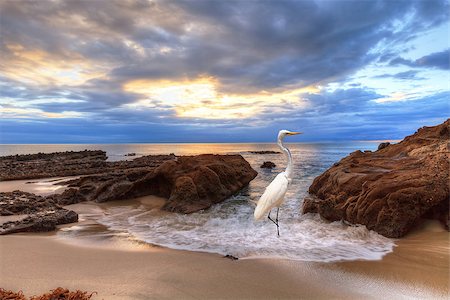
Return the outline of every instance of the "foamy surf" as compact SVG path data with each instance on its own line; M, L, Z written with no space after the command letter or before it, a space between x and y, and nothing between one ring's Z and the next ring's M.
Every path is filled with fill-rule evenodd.
M286 195L286 200L280 211L280 235L278 239L275 225L267 220L257 222L253 220L254 203L259 199L265 188L279 172L284 170L285 160L283 155L262 155L245 152L240 145L235 148L225 147L222 152L240 152L259 173L249 186L237 195L207 210L187 215L164 212L139 203L102 206L104 214L95 214L94 217L82 214L81 218L90 219L103 225L114 235L155 245L176 249L216 253L224 255L231 255L241 258L251 258L272 257L308 261L371 260L377 260L393 250L394 241L368 230L363 226L348 226L338 222L329 223L320 219L318 215L300 215L302 201L313 179L333 163L353 149L349 146L341 148L329 145L323 145L316 147L301 145L290 145L295 162L294 171L295 177ZM268 158L278 166L272 170L262 170L258 167ZM60 236L73 237L79 235L86 236L82 230L59 232Z
M215 253L243 258L264 258L269 257L308 261L318 261L325 262L362 259L369 260L378 260L391 251L395 245L393 241L367 229L363 226L348 226L338 222L328 223L322 220L316 215L293 215L287 205L280 212L281 237L277 237L275 224L265 221L256 223L252 218L253 206L241 200L238 196L209 210L188 215L167 213L156 210L147 211L145 206L135 207L127 206L111 207L105 208L105 213L96 220L118 236L126 237L151 244L174 249ZM59 234L63 236L70 232L73 237L80 230L76 224L74 230L67 230Z

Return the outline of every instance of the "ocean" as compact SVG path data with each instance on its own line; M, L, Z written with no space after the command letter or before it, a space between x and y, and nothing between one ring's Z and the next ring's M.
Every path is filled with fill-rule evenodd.
M188 215L161 212L135 203L126 202L122 205L106 206L94 214L81 214L80 219L94 221L102 225L101 230L78 224L64 228L56 233L60 238L76 242L87 238L104 237L112 237L175 249L216 253L243 258L273 257L309 261L336 261L362 259L375 260L392 251L395 241L368 230L363 226L348 226L340 222L328 222L313 214L301 215L301 209L303 200L313 179L343 157L356 150L376 150L378 142L350 142L346 143L286 143L293 156L294 164L294 178L285 197L285 204L281 207L279 216L280 230L280 237L277 237L275 225L269 221L253 221L253 211L256 203L265 188L278 173L285 169L285 157L281 154L255 154L251 151L279 150L276 144L113 144L95 145L91 144L31 145L1 145L0 155L6 155L91 149L107 151L108 160L133 159L124 155L132 152L139 156L153 154L195 155L204 153L227 154L241 154L259 174L256 178L238 194L209 209ZM271 170L259 168L264 161L273 161L277 166Z

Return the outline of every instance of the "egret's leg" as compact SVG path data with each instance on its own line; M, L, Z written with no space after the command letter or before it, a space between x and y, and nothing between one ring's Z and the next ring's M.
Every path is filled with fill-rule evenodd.
M277 210L277 214L276 221L273 220L270 216L271 211L269 211L268 218L271 221L277 226L277 232L278 236L280 236L279 233L278 217L278 212L279 208Z
M268 219L274 223L276 226L277 224L270 216L271 210L270 212L269 210Z
M279 211L279 207L277 207L276 223L277 227L277 232L278 236L280 236L279 231L278 217Z

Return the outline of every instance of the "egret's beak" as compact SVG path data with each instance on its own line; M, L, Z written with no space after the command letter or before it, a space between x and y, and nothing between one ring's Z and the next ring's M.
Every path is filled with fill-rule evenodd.
M294 135L303 134L303 132L289 132L286 134L290 135Z

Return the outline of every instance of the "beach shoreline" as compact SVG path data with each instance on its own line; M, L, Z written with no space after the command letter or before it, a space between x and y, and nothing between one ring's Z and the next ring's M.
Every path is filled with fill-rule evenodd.
M215 254L178 250L142 245L131 245L129 249L106 244L98 246L65 242L55 234L49 233L8 235L0 238L0 286L16 291L21 290L28 296L42 293L60 286L71 289L78 289L99 293L92 299L231 299L279 298L350 299L405 298L444 299L448 298L449 278L448 233L443 231L436 222L426 222L426 224L398 242L398 246L380 261L350 261L325 263L263 258L253 259L231 260ZM420 247L426 243L427 249Z

